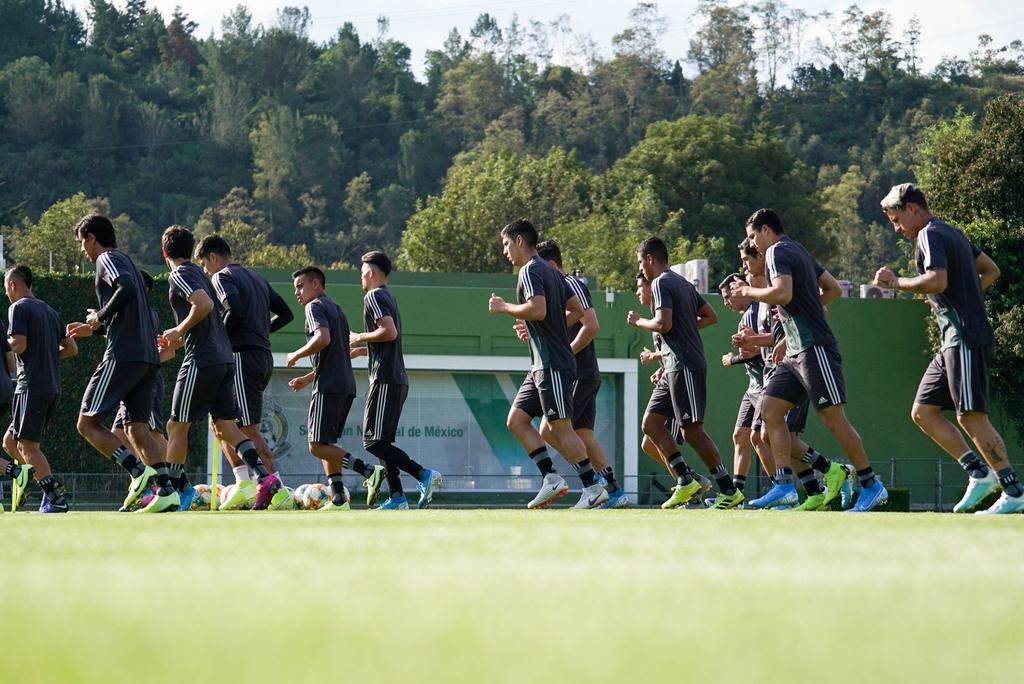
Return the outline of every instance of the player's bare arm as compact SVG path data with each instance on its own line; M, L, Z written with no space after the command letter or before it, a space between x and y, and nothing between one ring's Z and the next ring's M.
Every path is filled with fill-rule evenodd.
M298 349L288 354L286 358L287 367L294 367L297 362L303 358L314 355L321 351L329 345L331 341L331 335L329 330L325 327L319 327L304 345Z

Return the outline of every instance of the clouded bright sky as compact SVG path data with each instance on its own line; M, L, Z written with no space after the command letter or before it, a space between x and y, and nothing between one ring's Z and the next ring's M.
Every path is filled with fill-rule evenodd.
M422 76L425 51L440 47L451 28L457 28L465 37L476 16L487 11L504 27L515 12L523 25L531 18L547 22L568 14L574 34L588 34L605 55L611 54L611 37L627 26L629 10L637 4L634 0L366 0L356 3L321 0L252 0L240 3L249 7L256 24L273 25L277 9L288 4L308 6L312 17L311 37L318 42L327 42L346 21L354 25L363 39L371 39L377 33L377 16L390 17L390 36L409 45L413 52L413 69ZM965 57L976 47L978 34L989 33L998 47L1024 35L1024 7L1016 0L904 0L899 3L873 1L857 3L866 14L882 8L892 16L897 39L908 21L916 14L922 25L920 52L925 71L930 71L944 55ZM694 71L685 61L686 49L697 25L692 18L697 0L658 3L660 13L670 21L662 46L669 58L682 60L688 74ZM148 0L167 18L177 5L200 25L196 35L203 37L220 32L220 19L239 3L235 0ZM798 0L788 3L813 15L828 9L838 16L849 3L826 0ZM89 0L71 0L70 5L82 12ZM114 0L116 5L123 6L123 0Z

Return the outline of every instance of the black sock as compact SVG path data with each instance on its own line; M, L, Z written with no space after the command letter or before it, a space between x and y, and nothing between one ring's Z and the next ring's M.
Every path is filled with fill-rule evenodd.
M124 446L120 446L110 455L112 460L127 471L133 478L138 477L144 472L145 468L144 464Z
M734 475L733 478L733 483L735 488L740 491L744 490L746 482L746 476L742 475Z
M593 486L596 482L595 473L589 460L585 458L585 459L577 463L572 464L584 487Z
M961 466L969 476L976 479L980 479L985 477L989 474L989 469L985 463L972 451L968 451L957 459Z
M66 505L65 494L64 489L61 482L52 474L41 479L39 484L47 499L51 504L59 506Z
M812 447L809 447L807 451L802 457L803 462L807 463L815 470L823 474L828 472L831 462Z
M857 474L862 488L871 486L876 479L876 475L874 474L873 470L870 466L863 470L857 470Z
M414 477L418 481L422 480L426 472L424 467L409 457L407 453L392 443L378 441L363 445L370 453L388 465L392 465Z
M712 476L716 481L720 492L725 495L732 495L736 493L736 488L731 477L725 468L723 464L720 464L709 471Z
M173 481L170 475L170 464L166 462L160 462L154 465L157 473L158 496L169 496L175 492Z
M237 453L251 470L256 473L258 482L261 482L267 478L269 474L260 459L254 444L249 439L245 439L235 446Z
M1009 496L1018 497L1024 495L1024 490L1019 479L1012 466L997 471L997 476L1004 492Z
M786 485L793 486L793 472L791 468L787 467L777 468L776 472L775 481L776 484L786 486Z
M668 457L668 464L677 478L677 484L683 486L687 485L694 479L692 473L682 457L680 452L676 451Z
M188 478L184 472L184 464L170 464L169 468L169 472L174 486L177 491L182 492L187 488L190 483Z
M609 491L619 491L619 486L616 481L612 467L608 466L600 471L600 475L607 481L608 485L607 487Z
M344 485L341 473L328 474L328 478L331 490L332 503L337 506L341 506L345 503L344 494Z
M556 472L551 459L548 455L547 446L538 448L534 451L529 453L529 457L538 468L542 476Z
M377 441L364 445L367 451L384 463L386 468L386 477L392 498L402 496L403 492L400 475L400 466L398 462L402 456L411 461L404 452L385 442Z
M809 468L798 473L796 473L808 496L817 495L823 493L821 489L820 484L817 479L814 469Z
M10 460L5 468L5 474L12 479L17 478L20 473L21 469L21 465Z
M342 467L347 468L362 475L366 478L372 477L374 468L357 457L353 457L350 453L344 456L342 460Z

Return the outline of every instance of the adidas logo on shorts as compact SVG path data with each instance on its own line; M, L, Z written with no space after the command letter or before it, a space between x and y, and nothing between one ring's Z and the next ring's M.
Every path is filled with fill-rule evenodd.
M818 405L822 405L828 403L828 399L826 397L822 396L817 400Z

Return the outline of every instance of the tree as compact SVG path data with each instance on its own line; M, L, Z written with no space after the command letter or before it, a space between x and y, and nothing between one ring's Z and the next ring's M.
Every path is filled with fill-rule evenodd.
M73 228L84 215L94 211L109 213L109 205L106 200L86 197L84 193L77 194L59 201L48 208L35 223L25 219L21 225L8 233L12 257L11 262L23 263L38 271L50 270L69 273L83 272L87 261L73 232Z
M450 171L441 194L430 198L409 220L402 238L398 261L402 267L412 270L485 272L506 272L510 266L501 254L499 232L505 224L519 217L527 217L542 232L557 224L582 216L587 209L592 176L573 154L556 148L543 157L515 154L509 151L482 154L469 163L454 165Z
M1024 280L1018 276L1024 269L1024 96L1013 94L996 98L987 105L980 128L973 117L963 113L930 129L922 146L923 162L917 173L928 194L930 208L945 219L963 228L968 237L1000 266L1004 274L985 293L997 340L993 367L994 395L998 397L1019 431L1024 429L1024 346L1020 342L1020 331L1024 325Z
M702 0L696 12L706 20L690 43L688 55L702 73L694 80L691 92L694 108L698 112L713 115L731 114L741 121L750 121L757 96L757 80L754 30L749 17L742 7L731 7L717 0Z

